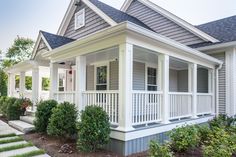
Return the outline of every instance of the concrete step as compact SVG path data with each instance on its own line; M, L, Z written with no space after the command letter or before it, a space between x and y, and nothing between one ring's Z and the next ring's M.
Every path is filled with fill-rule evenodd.
M47 154L42 154L44 155L38 155L33 157L51 157Z
M26 110L28 111L25 112L26 116L30 116L34 117L35 116L35 112L37 111Z
M31 116L21 116L20 119L21 121L31 124L33 124L35 117Z
M27 147L19 149L9 151L3 152L0 153L0 157L8 157L12 156L19 155L31 152L32 151L40 150L38 148L34 146L29 146L31 147Z
M0 144L0 148L5 148L6 147L18 145L22 144L26 144L28 142L24 141L18 141L20 142L15 142L3 144Z
M34 128L34 125L18 120L14 120L16 121L9 121L9 125L14 128L24 133L28 133L34 130L35 126Z

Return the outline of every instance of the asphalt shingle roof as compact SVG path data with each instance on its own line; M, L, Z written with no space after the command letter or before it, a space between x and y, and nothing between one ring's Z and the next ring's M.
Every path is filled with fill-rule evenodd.
M229 42L236 41L236 16L232 16L230 17L218 20L204 24L196 26L199 29L210 35L215 38L219 40L221 42L215 43L208 42L192 45L191 47L195 48L200 47L212 45Z
M52 49L54 49L69 43L74 41L76 40L68 38L61 36L57 35L42 31L40 31L43 35Z
M143 27L147 29L152 30L152 29L142 22L136 18L126 13L112 7L104 3L99 1L100 0L90 0L91 4L92 3L103 12L116 22L119 23L126 21L128 21Z

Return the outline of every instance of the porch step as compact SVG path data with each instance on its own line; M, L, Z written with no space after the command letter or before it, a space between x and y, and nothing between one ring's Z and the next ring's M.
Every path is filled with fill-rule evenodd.
M30 146L32 147L28 147L14 150L3 152L0 153L0 156L3 157L7 157L19 155L27 153L34 151L40 150L36 147L34 146Z
M35 115L35 111L28 110L25 112L26 116L30 116L34 117Z
M20 119L22 121L33 125L33 124L35 117L31 116L21 116Z
M28 133L34 130L35 126L34 128L34 125L18 120L14 120L16 121L9 121L9 125L18 130L24 133Z

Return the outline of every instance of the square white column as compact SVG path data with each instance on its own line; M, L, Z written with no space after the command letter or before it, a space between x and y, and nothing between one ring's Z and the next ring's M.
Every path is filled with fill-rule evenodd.
M20 82L19 87L20 93L20 97L24 97L25 91L25 72L20 72Z
M84 56L79 56L77 57L76 58L76 82L75 80L76 84L76 93L75 97L76 97L75 99L76 103L75 103L79 112L82 110L83 110L83 92L87 91L86 90L86 57Z
M125 131L135 130L134 129L132 126L132 100L133 80L133 45L126 43L119 45L119 116L118 121L119 125L118 130Z
M190 88L189 92L192 92L192 118L197 118L197 64L193 63L191 64L189 64L189 87L190 85L189 90Z
M160 72L159 71L159 75L161 75L160 89L163 91L163 96L162 113L162 119L164 124L168 124L169 122L170 116L170 112L169 95L169 56L164 54L165 55L159 55L158 58L158 63L159 67L158 68Z
M40 100L39 99L39 69L38 67L34 67L33 69L32 67L32 99L33 105L32 110L35 110L36 109L35 106Z
M54 93L58 91L58 65L55 63L50 63L50 99L54 99Z
M13 97L14 96L15 86L15 74L11 73L9 73L8 76L8 95L9 97Z

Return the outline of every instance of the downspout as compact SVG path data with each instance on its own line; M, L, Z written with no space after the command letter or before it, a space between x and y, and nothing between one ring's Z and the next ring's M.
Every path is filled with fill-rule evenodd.
M216 72L215 81L216 79L215 84L215 96L216 110L216 115L220 114L219 113L219 84L218 86L219 82L219 78L218 80L219 72L219 70L222 68L223 64L222 62L216 69Z

